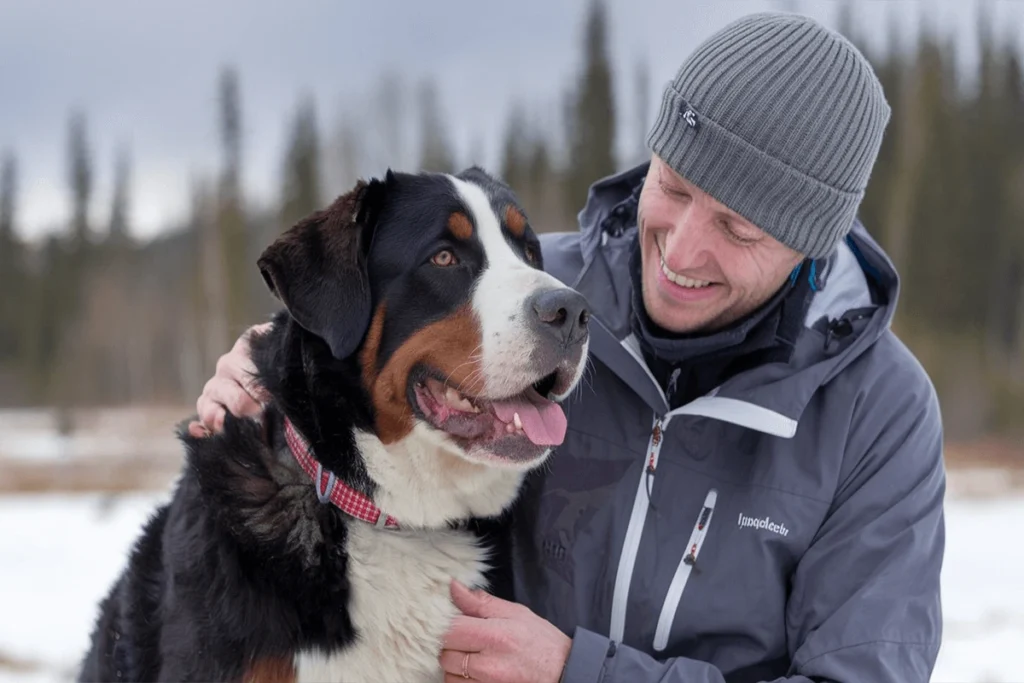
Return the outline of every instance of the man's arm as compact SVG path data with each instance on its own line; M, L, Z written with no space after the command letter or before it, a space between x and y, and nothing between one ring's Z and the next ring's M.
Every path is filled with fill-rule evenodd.
M792 665L786 676L771 683L865 683L928 683L941 641L940 573L945 540L943 508L945 477L942 455L942 431L938 403L930 383L915 376L909 383L891 379L879 393L863 397L866 417L855 416L862 424L853 426L842 476L831 511L794 573L786 620ZM681 658L659 661L633 648L611 643L606 637L577 628L563 678L563 683L725 683L724 673L704 662Z

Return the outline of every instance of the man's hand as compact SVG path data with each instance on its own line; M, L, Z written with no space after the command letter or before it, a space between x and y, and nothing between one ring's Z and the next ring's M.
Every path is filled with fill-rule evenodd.
M263 333L271 327L270 322L248 328L236 342L230 352L221 356L216 365L215 375L206 384L197 402L197 411L200 421L192 421L189 426L189 432L193 437L202 438L222 429L226 411L237 417L256 417L264 410L262 403L270 399L264 389L254 381L256 370L250 358L249 336L254 333Z
M455 604L463 614L455 617L445 639L440 661L445 672L444 683L457 683L469 680L481 683L556 683L560 678L572 645L572 640L550 623L523 606L497 598L483 591L472 591L458 582L452 582L451 593Z

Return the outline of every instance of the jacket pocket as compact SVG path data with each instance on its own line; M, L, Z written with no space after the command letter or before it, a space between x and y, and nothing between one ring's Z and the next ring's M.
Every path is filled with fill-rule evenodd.
M704 503L695 523L685 550L670 584L657 624L653 645L655 651L661 651L666 648L682 595L708 532L715 508L718 494L717 489L710 489L707 494Z

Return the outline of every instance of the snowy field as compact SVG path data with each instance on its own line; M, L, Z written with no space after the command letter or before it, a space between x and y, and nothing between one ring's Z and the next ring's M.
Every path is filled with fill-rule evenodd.
M40 492L0 495L0 683L50 683L70 681L88 640L97 605L124 564L127 553L143 522L168 493L159 490L147 492L101 493ZM1019 541L1024 523L1024 492L1000 491L999 484L1009 478L990 470L984 477L952 471L947 506L947 550L943 576L945 637L933 683L1018 683L1024 680L1024 544ZM38 435L17 440L27 453L7 452L0 460L27 458L28 440L37 439L36 448L45 443L50 452L37 454L38 458L65 458L51 442ZM4 431L0 429L0 454L4 448ZM161 439L169 436L165 421ZM986 496L978 496L978 489L990 491Z

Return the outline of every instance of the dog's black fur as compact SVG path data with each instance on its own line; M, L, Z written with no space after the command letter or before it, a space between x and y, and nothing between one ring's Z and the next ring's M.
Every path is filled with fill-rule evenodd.
M456 245L467 267L456 273L424 270L415 265L447 240L444 222L458 201L437 177L389 173L385 179L364 184L298 225L269 248L259 262L268 285L285 304L269 333L250 339L259 381L274 398L259 422L226 415L223 431L206 439L189 436L186 421L177 430L186 452L186 465L171 501L157 510L144 527L123 572L101 604L90 647L81 667L79 681L238 681L258 662L288 661L298 649L338 650L357 635L348 615L346 529L352 520L332 505L319 504L311 480L289 454L283 428L285 416L314 444L317 459L350 486L372 496L374 486L355 447L353 428L371 430L375 419L357 355L376 303L384 297L402 307L380 339L380 364L416 329L464 304L475 273L483 266L482 255L470 245ZM502 524L497 520L461 520L473 532L498 538ZM499 554L491 579L493 592L506 595L508 586ZM513 201L512 194L476 168L463 175L491 183ZM519 250L537 246L530 231L516 242Z

